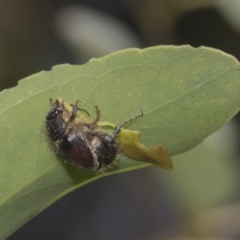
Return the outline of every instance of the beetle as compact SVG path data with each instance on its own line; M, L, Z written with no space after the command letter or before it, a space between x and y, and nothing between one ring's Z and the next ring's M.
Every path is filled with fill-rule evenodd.
M52 107L50 111L47 113L46 120L46 131L49 138L54 144L57 151L65 156L68 161L81 168L96 171L103 171L107 168L111 167L116 161L119 150L118 136L122 128L139 117L143 117L143 112L125 122L120 126L115 128L115 129L111 135L101 130L97 124L100 118L100 110L96 105L96 119L90 123L83 119L77 116L78 111L83 111L90 117L89 113L85 110L78 107L79 100L72 106L72 110L71 112L64 107L64 102L58 100L54 101L50 99Z

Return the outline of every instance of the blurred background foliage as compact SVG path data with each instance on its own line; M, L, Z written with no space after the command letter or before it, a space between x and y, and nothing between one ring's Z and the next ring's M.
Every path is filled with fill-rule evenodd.
M173 157L174 171L168 172L152 167L100 179L68 195L40 214L7 239L11 240L32 239L36 240L45 239L71 240L80 239L148 240L165 239L240 239L240 224L239 143L239 115L225 127L189 152ZM240 0L232 0L100 0L2 0L0 4L0 90L16 86L19 79L42 70L50 70L52 66L63 63L82 64L94 57L100 57L117 50L132 47L143 48L156 45L176 45L189 44L195 47L203 45L220 49L240 59Z

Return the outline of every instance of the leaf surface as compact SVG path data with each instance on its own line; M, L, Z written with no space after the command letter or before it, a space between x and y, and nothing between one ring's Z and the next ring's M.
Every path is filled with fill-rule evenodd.
M140 142L148 147L162 144L167 150L170 155L181 153L194 147L206 137L220 128L240 110L240 68L236 59L220 51L203 47L195 49L188 46L176 47L168 46L166 47L155 47L142 50L136 49L130 49L114 53L99 59L93 59L86 64L81 66L62 65L54 67L52 71L35 74L19 82L18 86L0 93L0 130L1 134L0 143L0 175L1 179L0 200L0 238L4 239L15 230L53 202L72 190L98 178L95 173L77 170L60 162L58 158L52 150L46 138L44 126L45 117L50 108L49 98L57 99L61 98L70 103L81 100L81 107L90 112L91 116L95 116L94 106L98 105L101 110L101 119L119 125L139 113L141 108L145 116L133 122L127 128L131 130L136 130L140 132ZM149 166L150 164L132 160L121 154L118 166L102 176Z

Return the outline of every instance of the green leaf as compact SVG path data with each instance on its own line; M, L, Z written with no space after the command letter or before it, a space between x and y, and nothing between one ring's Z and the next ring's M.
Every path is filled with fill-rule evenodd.
M237 113L240 107L240 68L236 59L222 52L204 47L196 49L188 46L178 47L154 47L143 50L135 49L130 49L114 53L99 59L93 59L85 65L79 66L62 65L55 67L49 72L40 72L21 81L17 87L0 92L0 130L1 134L0 145L0 174L1 178L0 201L0 239L5 238L23 224L56 200L74 189L98 178L95 173L77 170L61 163L51 148L46 138L44 126L45 117L50 108L49 98L61 98L70 103L75 103L78 98L81 102L81 107L88 110L93 117L95 112L94 106L98 105L102 113L101 119L119 125L139 113L141 108L145 116L133 122L127 129L140 131L140 142L148 147L162 144L168 151L171 156L191 149L206 137L220 128ZM132 160L121 154L119 161L119 165L104 175L136 169L148 166L150 164Z

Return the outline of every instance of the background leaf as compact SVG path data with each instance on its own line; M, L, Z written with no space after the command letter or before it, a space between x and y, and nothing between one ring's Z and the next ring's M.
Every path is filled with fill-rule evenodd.
M117 52L100 59L94 59L82 66L63 65L55 67L49 72L40 72L21 81L17 87L0 92L0 130L1 134L0 145L0 172L1 180L0 203L0 237L3 239L42 210L68 192L99 177L94 173L86 171L78 171L70 166L63 165L51 150L45 136L44 121L46 114L50 108L49 97L56 99L60 97L69 103L74 103L77 99L81 100L81 107L87 109L94 117L94 106L98 105L102 112L102 120L112 122L118 125L139 113L139 109L143 109L144 117L132 123L128 128L140 132L141 142L147 146L155 145L160 143L167 148L171 156L190 149L219 128L238 112L240 105L240 68L236 59L219 51L206 48L195 49L188 46L178 47L169 46L148 48L144 50L132 49ZM118 167L104 175L145 167L150 164L135 161L121 155Z

